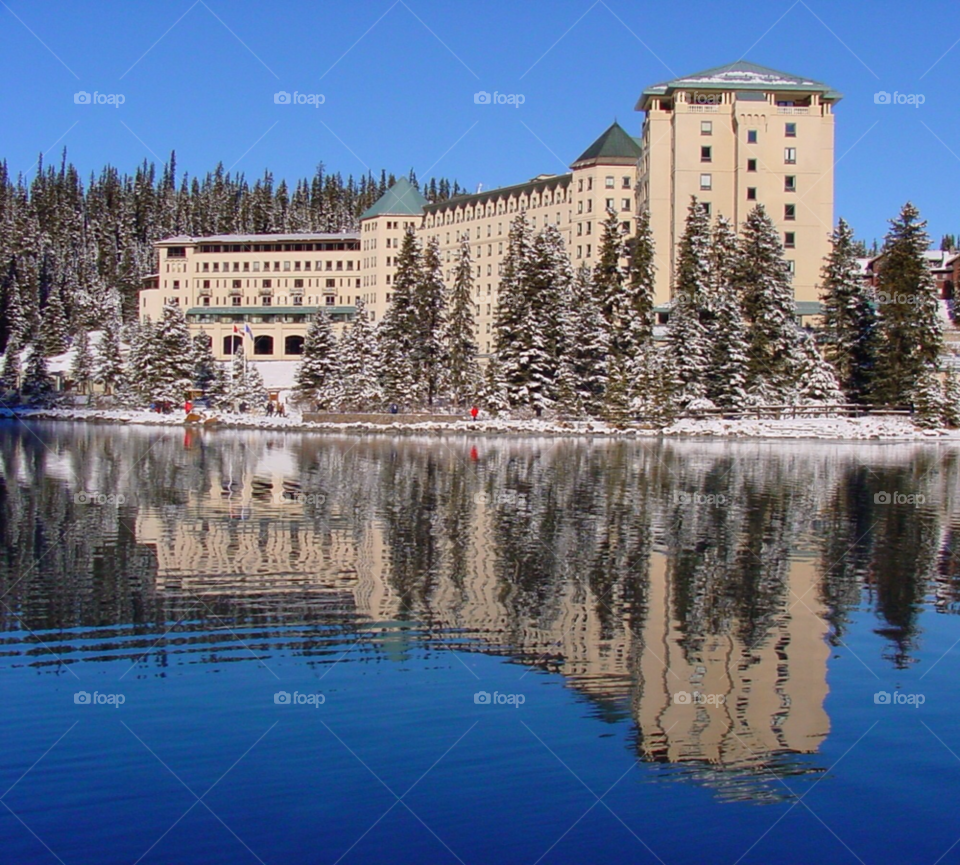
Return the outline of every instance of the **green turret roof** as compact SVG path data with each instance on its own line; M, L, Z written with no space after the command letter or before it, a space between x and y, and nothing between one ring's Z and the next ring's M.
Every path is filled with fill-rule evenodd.
M731 90L746 91L750 90L787 92L792 91L817 92L829 101L839 101L843 95L821 82L740 60L734 63L712 68L651 86L644 90L636 106L637 110L644 110L650 97L670 95L676 90L695 88L703 90Z
M636 139L632 137L615 121L589 148L575 161L574 165L584 162L593 160L602 161L608 159L627 159L635 162L640 156L641 148Z
M424 206L428 204L427 200L407 178L401 178L374 204L361 215L361 220L382 215L422 216Z

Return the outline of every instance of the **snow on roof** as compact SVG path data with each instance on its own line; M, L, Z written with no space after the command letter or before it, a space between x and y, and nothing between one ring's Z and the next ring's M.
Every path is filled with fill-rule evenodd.
M250 243L287 242L291 243L315 241L329 241L359 239L359 232L352 231L342 232L314 232L275 234L233 234L206 236L176 236L165 238L156 242L157 245L190 245L200 243Z

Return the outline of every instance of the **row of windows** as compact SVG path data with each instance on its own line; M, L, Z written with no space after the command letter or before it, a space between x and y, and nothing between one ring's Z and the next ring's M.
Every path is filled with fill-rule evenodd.
M790 138L797 137L797 126L796 122L788 122L784 124L784 136ZM701 135L713 135L713 121L707 120L701 121ZM754 144L758 143L758 130L754 129L747 129L747 143Z
M784 176L784 192L797 192L797 178L793 175ZM708 191L712 190L712 174L705 173L700 175L700 187L701 191ZM747 187L746 192L747 200L757 200L757 187Z
M783 221L796 221L796 204L786 204L784 207ZM787 232L785 235L785 246L791 246L795 245L795 236L793 232ZM710 202L702 201L700 203L708 216L712 215L712 206Z
M797 164L797 149L794 147L786 147L784 150L784 164ZM703 164L712 162L712 146L700 146L700 160ZM747 159L747 171L757 171L757 159ZM608 198L608 202L613 200Z
M261 279L258 287L258 280L254 279L252 287L250 278L246 280L234 279L229 281L231 291L237 291L247 288L261 288L265 289L282 288L289 288L290 279L276 280L276 286L273 279ZM316 287L331 288L341 287L346 283L348 287L353 280L340 278L316 279ZM292 289L314 288L314 279L294 278ZM213 280L205 279L200 281L202 290L209 290L221 287L221 280ZM181 286L180 280L172 280L172 290L179 290ZM223 280L224 288L228 287L227 280ZM185 288L189 282L185 281ZM216 282L215 286L210 284ZM359 278L356 283L359 285Z
M496 205L489 203L484 207L478 204L475 208L458 208L452 212L447 211L427 217L425 227L430 228L462 221L470 221L474 219L522 210L526 210L528 206L532 208L568 202L565 186L556 190L552 197L546 190L541 196L533 195L528 200L525 195L519 198L511 196L505 205L501 199Z
M406 230L409 228L417 229L419 223L405 221L404 222L387 220L385 224L386 230ZM374 222L368 220L363 224L362 231L365 232L375 231L377 226Z
M246 261L242 262L234 261L231 268L231 262L223 262L222 271L219 262L209 262L197 263L195 270L201 272L260 272L261 268L261 262L257 261L250 262ZM313 269L317 271L345 270L350 271L354 270L355 260L347 260L344 267L344 260L327 260L326 262L316 261ZM287 260L282 262L274 261L272 269L275 272L281 271L288 272L311 271L311 262L292 261ZM265 260L262 265L263 272L271 272L271 263ZM360 270L360 263L356 260L356 269Z
M346 241L334 242L267 243L203 244L195 248L195 252L208 254L252 252L297 252L320 251L346 251L359 249L359 240L351 239ZM183 258L186 254L186 247L168 247L167 257L174 257Z

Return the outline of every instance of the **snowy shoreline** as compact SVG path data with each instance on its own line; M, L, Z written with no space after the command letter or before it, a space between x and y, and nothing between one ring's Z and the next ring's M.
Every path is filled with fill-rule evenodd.
M197 424L185 424L181 412L165 415L143 410L60 408L48 409L0 410L0 419L57 421L171 427L194 430L227 429L303 432L397 435L416 433L469 433L485 435L525 435L574 437L657 438L722 438L922 441L938 440L960 443L960 430L921 430L904 417L840 417L761 419L681 419L662 429L631 427L619 429L600 421L569 421L486 419L445 422L346 423L306 422L296 417L270 417L216 413L217 424L207 427Z

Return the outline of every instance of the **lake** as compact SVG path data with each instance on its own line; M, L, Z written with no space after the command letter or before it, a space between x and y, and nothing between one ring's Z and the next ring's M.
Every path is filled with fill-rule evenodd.
M960 452L955 445L752 441L639 441L467 436L349 436L4 422L0 426L0 805L0 846L10 863L662 863L959 862L960 703Z

